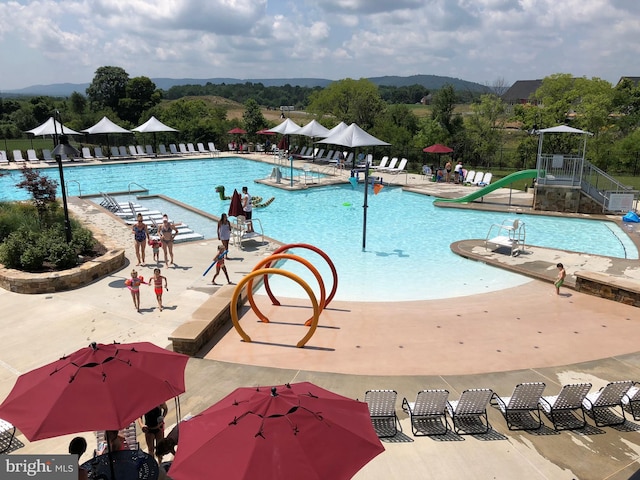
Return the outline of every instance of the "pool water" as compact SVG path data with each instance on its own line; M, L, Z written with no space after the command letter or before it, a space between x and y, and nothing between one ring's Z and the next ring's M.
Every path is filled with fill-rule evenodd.
M363 186L339 185L289 192L253 181L270 175L273 165L239 158L221 158L210 160L183 160L64 168L69 195L78 195L78 184L82 194L134 190L144 186L152 194L163 194L218 216L228 211L229 201L220 199L215 190L216 185L225 185L227 195L246 185L251 195L276 199L268 207L254 210L254 218L260 219L266 235L285 243L309 243L325 251L335 264L339 277L338 300L383 301L405 301L455 297L498 290L529 282L528 278L460 257L449 250L452 242L465 239L484 239L491 225L509 219L509 214L457 209L435 208L431 197L403 191L398 187L386 186L375 196L369 186L366 232L366 248L363 252ZM610 222L531 215L517 215L526 225L526 244L625 258L639 258L635 245L618 226ZM306 297L306 293L295 282L277 275L271 282L277 296ZM306 258L320 271L328 291L332 284L330 271L324 259L309 250L297 249L292 252ZM27 198L25 193L12 187L20 176L13 171L10 177L0 177L0 200ZM215 238L215 223L190 218L186 223L207 238ZM285 269L302 276L317 293L317 283L311 273L299 262L287 262ZM57 171L50 170L49 176L57 179Z

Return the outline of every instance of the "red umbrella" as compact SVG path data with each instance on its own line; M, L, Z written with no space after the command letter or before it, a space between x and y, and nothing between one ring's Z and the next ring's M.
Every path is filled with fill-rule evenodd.
M185 392L184 371L188 357L156 346L147 342L125 344L92 344L54 362L20 376L9 395L0 406L0 417L14 424L31 441L79 432L95 430L117 430L123 428L152 408Z
M441 144L435 144L430 146L423 149L424 152L431 153L443 154L447 153L451 153L454 151L451 148Z
M255 133L262 135L276 135L276 133L271 131L267 129L263 129L258 131Z
M171 477L175 480L187 480L210 477L214 470L217 477L229 480L258 478L262 480L299 478L310 479L351 479L366 463L385 450L373 428L367 404L334 393L307 382L260 388L252 387L240 388L189 421L181 423L179 448L171 468Z
M236 127L227 132L229 133L227 134L237 134L239 135L248 133L245 130L238 127Z
M232 195L228 213L228 216L233 217L237 217L240 215L244 215L244 212L242 204L242 200L240 195L237 191L237 189L234 189L233 195Z

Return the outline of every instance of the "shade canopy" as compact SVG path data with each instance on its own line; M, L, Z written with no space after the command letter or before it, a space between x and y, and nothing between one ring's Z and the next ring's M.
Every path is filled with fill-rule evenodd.
M324 143L349 147L353 148L357 147L372 146L388 146L390 144L379 139L369 134L354 123L353 123L343 130L320 141L317 143Z
M0 417L12 423L31 441L80 432L100 430L120 430L146 412L169 399L185 392L184 370L189 357L159 347L147 342L139 342L127 344L92 344L56 361L21 375L11 391L0 407Z
M270 136L272 135L276 135L276 133L271 131L267 129L262 129L256 132L256 133L260 135L266 135Z
M111 121L108 117L104 116L99 122L92 126L82 131L89 134L101 134L124 133L132 133L132 132L118 125Z
M47 121L31 130L27 130L26 133L30 133L35 136L50 135L58 135L62 134L69 135L82 135L82 133L73 130L50 117Z
M236 127L226 132L229 134L244 134L248 133L244 129L237 127Z
M348 127L349 126L345 123L341 121L341 122L329 130L328 134L325 136L331 136L342 131Z
M302 127L297 131L292 133L296 135L301 135L311 137L325 137L329 135L329 130L314 119L306 125Z
M422 152L441 154L452 153L453 151L454 150L449 147L441 144L434 144L432 145L424 148Z
M229 480L244 479L278 480L285 479L322 479L343 480L350 479L373 458L385 450L373 428L367 404L336 394L308 382L270 387L250 387L238 389L200 414L180 424L179 447L170 471L171 479L186 480L210 478L214 470L217 478Z
M179 132L175 129L166 125L160 121L153 115L148 121L139 126L132 129L134 131L142 133L163 132Z
M296 134L299 129L300 131L300 126L295 123L291 119L287 118L287 119L277 126L268 130L272 131L271 132L283 134L285 135Z
M585 131L564 125L561 125L553 127L542 129L536 131L537 134L554 133L571 133L580 134L593 135L591 132Z

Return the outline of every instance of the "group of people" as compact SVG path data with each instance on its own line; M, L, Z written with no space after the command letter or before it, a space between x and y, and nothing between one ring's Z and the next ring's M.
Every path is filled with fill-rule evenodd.
M144 433L148 453L151 457L155 457L160 466L164 456L170 453L174 455L177 444L177 426L165 439L165 418L168 412L168 407L166 403L162 403L140 417L137 422ZM105 443L95 450L94 455L101 455L129 449L126 438L117 430L106 430L105 435ZM71 441L68 448L69 454L77 455L79 459L87 451L87 442L84 437L74 437ZM83 480L88 480L88 471L80 467L78 471L78 479ZM158 478L166 478L165 474ZM164 473L162 467L159 472Z
M458 184L463 183L465 174L462 161L458 161L454 168L451 161L447 161L445 165L444 169L440 168L432 169L435 173L436 182L454 183Z
M157 265L160 263L160 247L163 250L165 266L170 266L174 263L173 246L174 240L178 232L177 226L169 221L167 214L163 215L161 224L158 229L159 238L152 238L149 232L148 227L143 220L143 214L137 213L136 222L132 227L132 232L134 237L135 251L138 262L137 266L144 265L145 261L146 245L149 244L153 251L153 258Z
M143 284L153 286L159 310L162 311L163 309L162 295L164 290L168 291L168 285L167 278L161 274L161 270L155 267L153 276L149 282L145 281L143 276L140 276L135 269L132 270L129 278L125 281L125 285L130 291L135 309L140 313L140 286Z

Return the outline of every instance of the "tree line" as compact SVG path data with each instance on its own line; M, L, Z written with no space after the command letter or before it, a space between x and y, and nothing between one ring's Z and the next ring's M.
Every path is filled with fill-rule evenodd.
M356 123L373 135L392 144L386 153L409 158L411 167L416 171L423 164L435 164L443 159L422 153L422 148L435 143L443 143L455 149L451 158L478 167L530 168L535 167L537 136L529 134L535 129L566 124L594 133L587 149L588 160L609 172L631 172L638 168L640 145L640 86L628 79L615 86L599 78L577 78L561 73L546 77L528 103L512 106L504 103L496 91L477 95L456 91L451 84L432 92L419 85L400 87L377 86L367 79L345 79L333 82L325 88L284 85L267 87L260 83L188 85L171 87L168 91L162 91L147 77L131 77L120 67L105 66L97 69L93 81L84 93L75 92L65 99L40 96L22 99L0 100L0 134L5 138L19 138L27 130L46 120L55 109L60 111L65 124L76 130L92 125L105 115L126 128L133 128L153 116L179 130L180 141L228 143L227 131L238 125L248 131L246 141L261 141L256 131L273 126L264 118L263 111L285 105L293 105L329 128L340 122ZM241 104L245 110L241 119L227 117L231 104L217 101L217 96ZM417 116L413 106L427 96L430 101L428 115ZM177 140L175 134L159 133L158 142L172 143ZM558 143L558 154L574 147L569 143ZM97 143L101 139L86 139Z

